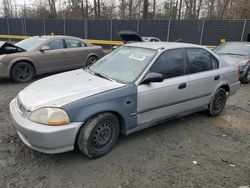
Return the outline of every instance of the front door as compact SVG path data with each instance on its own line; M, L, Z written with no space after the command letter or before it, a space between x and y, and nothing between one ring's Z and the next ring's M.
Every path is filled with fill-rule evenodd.
M188 95L189 83L188 77L185 73L185 66L184 53L183 49L176 49L163 52L151 68L149 72L155 72L160 73L165 77L163 82L144 84L140 84L138 87L137 115L137 124L140 126L151 122L168 118L175 115L188 109L186 104Z
M57 39L50 41L43 46L48 46L49 49L45 50L41 50L34 53L34 57L36 64L37 62L38 69L40 72L44 72L59 71L64 70L65 66L68 64L67 53L64 47L65 47L64 42L62 39Z

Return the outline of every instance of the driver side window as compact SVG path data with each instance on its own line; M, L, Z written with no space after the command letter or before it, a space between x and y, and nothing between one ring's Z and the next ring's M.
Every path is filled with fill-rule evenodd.
M65 48L64 47L63 40L61 39L55 39L57 40L53 40L49 42L46 44L45 45L45 46L49 46L50 50L61 49Z
M164 79L169 78L171 78L184 75L184 62L183 49L176 49L174 50L170 50L162 53L158 59L156 61L152 67L151 66L150 72L154 72L159 73L163 75Z

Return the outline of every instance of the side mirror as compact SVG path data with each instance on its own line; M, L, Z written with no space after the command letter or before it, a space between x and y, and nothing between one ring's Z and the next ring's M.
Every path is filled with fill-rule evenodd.
M40 51L43 51L50 50L50 47L45 45L41 47Z
M149 84L151 82L162 82L164 79L162 74L153 72L149 72L144 78L142 82L142 84Z

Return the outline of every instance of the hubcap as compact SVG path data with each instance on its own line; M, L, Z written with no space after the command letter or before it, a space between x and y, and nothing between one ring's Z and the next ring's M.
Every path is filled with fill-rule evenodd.
M213 107L215 111L220 110L222 107L224 103L224 96L223 98L222 94L219 94L219 93L215 96L214 101Z
M109 143L112 137L113 133L113 127L111 122L103 122L98 125L94 134L93 141L93 145L95 149L99 150L105 148Z
M21 66L17 67L17 68L15 72L17 78L21 80L26 80L30 75L30 69L28 67L24 66Z
M91 65L96 62L97 59L93 57L89 59L88 64L89 65Z

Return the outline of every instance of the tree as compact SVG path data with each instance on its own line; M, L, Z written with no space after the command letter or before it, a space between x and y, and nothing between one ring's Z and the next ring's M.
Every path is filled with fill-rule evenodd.
M48 0L50 11L50 16L52 17L56 17L57 16L56 7L56 0Z
M156 0L153 0L153 19L155 19L156 9Z
M133 0L129 0L129 19L132 19L133 11Z
M144 0L143 11L143 19L148 19L148 11L149 5L148 0Z
M89 8L88 4L88 0L86 0L85 3L85 18L88 18L90 16L88 15L89 13L88 7Z
M94 16L96 20L97 18L97 4L96 0L94 0Z

